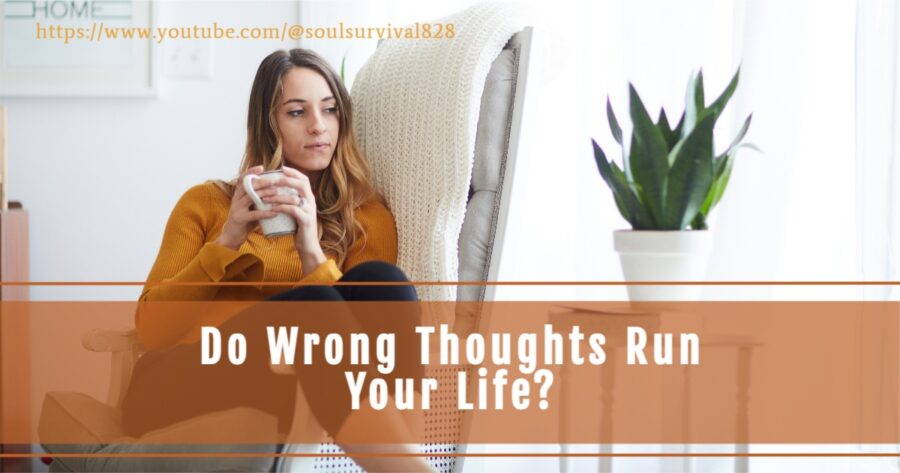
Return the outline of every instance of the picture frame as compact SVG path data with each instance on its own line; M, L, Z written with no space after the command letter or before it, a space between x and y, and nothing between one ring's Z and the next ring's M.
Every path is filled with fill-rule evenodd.
M157 3L153 0L0 0L0 97L153 97L157 94L158 48L153 38L157 20ZM125 39L125 31L131 32L132 39Z

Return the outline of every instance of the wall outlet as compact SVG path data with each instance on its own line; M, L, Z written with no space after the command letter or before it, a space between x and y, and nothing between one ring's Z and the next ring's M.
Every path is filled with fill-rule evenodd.
M183 40L167 43L164 54L165 60L165 77L178 78L207 79L213 79L213 45L211 40Z

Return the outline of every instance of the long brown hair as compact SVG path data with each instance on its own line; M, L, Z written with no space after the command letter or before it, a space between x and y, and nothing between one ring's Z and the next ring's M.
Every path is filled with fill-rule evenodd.
M313 51L299 48L287 51L278 50L266 57L259 66L251 90L248 112L246 149L240 168L241 175L251 167L262 165L266 171L280 168L284 162L282 142L278 129L275 112L282 95L282 78L293 67L307 68L316 71L325 79L335 97L340 128L334 155L330 164L322 173L316 190L319 236L323 251L334 256L339 266L343 265L348 250L355 241L365 238L364 230L355 217L355 212L358 207L373 198L381 200L373 188L369 164L358 145L352 124L352 106L350 96L339 77L326 61Z

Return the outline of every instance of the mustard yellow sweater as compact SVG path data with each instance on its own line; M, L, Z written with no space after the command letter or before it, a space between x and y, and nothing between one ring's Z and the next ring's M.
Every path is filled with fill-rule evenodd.
M290 289L291 285L279 286L156 285L152 283L172 281L183 282L312 282L331 283L341 278L342 271L369 260L380 260L397 263L397 235L393 216L383 204L373 200L357 209L356 216L367 233L365 240L359 239L349 250L342 269L338 267L331 255L326 255L329 259L318 267L304 272L291 235L270 239L265 237L259 228L250 233L243 245L236 251L214 243L227 219L231 199L211 181L191 188L178 201L167 223L160 250L140 297L140 301L245 301L260 300ZM160 309L149 312L140 309L136 315L136 324L139 338L148 350L198 341L201 326L218 326L235 314L205 311L201 314L173 314Z

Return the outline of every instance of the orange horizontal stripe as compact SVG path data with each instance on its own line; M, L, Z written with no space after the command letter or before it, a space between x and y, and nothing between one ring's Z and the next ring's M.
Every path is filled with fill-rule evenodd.
M151 286L163 285L186 286L289 286L317 285L354 286L403 286L407 285L426 286L900 286L900 281L635 281L631 282L621 281L458 281L421 281L399 282L340 282L328 283L316 282L312 283L294 282L205 282L183 281L150 282ZM135 281L1 281L0 286L142 286L149 284L145 282Z
M897 406L898 353L900 314L897 302L693 302L650 304L638 310L626 309L621 302L513 302L458 303L448 302L405 303L424 314L490 314L491 330L482 334L490 344L491 333L509 333L512 341L525 334L560 333L562 350L567 354L566 334L579 327L582 334L604 333L612 347L625 345L631 326L656 334L660 332L696 336L698 366L689 361L649 362L650 366L633 366L612 349L601 351L610 358L577 366L569 356L545 364L554 375L554 387L541 396L535 387L530 394L530 408L513 409L510 389L465 397L470 407L462 406L458 381L466 378L469 389L484 381L490 390L492 375L472 373L470 379L458 375L469 361L443 363L432 357L420 377L441 378L436 393L447 405L427 411L420 402L413 409L439 422L457 415L473 415L484 428L468 429L465 440L472 444L696 444L701 452L704 444L780 444L786 451L799 444L832 444L837 450L853 444L900 445L896 424ZM41 347L50 347L28 366L34 379L67 379L75 372L101 389L109 379L109 365L83 366L83 348L76 340L103 321L105 327L131 327L138 308L143 315L176 318L201 310L216 317L251 309L293 326L305 327L308 320L328 313L334 307L332 302L126 302L3 302L3 322L26 327L66 327L62 330L44 330ZM22 423L3 425L0 443L86 443L63 428L36 438L35 419L27 416ZM272 431L223 433L212 429L206 432L192 431L173 443L210 444L223 437L231 444L265 444ZM403 302L348 302L354 314L378 323L390 320L405 307ZM486 374L510 364L508 379L530 377L511 364L483 362ZM360 444L385 444L378 428L360 432ZM341 396L330 396L322 412L347 411ZM615 369L616 389L605 391L601 381L604 369ZM138 415L153 419L173 406L161 405L144 408ZM296 433L296 440L283 443L319 443L319 433ZM187 397L179 401L182 407L208 404L210 397ZM647 379L665 381L672 390L647 389ZM700 358L700 349L733 347L737 353L719 351ZM31 406L43 403L43 390L29 393ZM614 419L607 431L598 428L599 420ZM256 335L247 343L252 346L268 343ZM548 401L549 411L537 409L538 398ZM429 443L423 428L410 434ZM656 429L672 420L683 428ZM666 317L651 316L655 307L667 310ZM488 401L478 408L471 404L477 396ZM200 326L186 327L200 340ZM878 367L860 375L860 366ZM283 406L273 406L271 412L277 414ZM500 397L505 408L491 401ZM567 420L562 427L555 420L560 418ZM253 390L265 397L266 390Z
M406 453L390 454L360 453L351 455L344 453L239 453L204 454L185 453L97 454L79 454L75 453L65 454L0 454L0 458L160 458L260 458L293 457L383 458L420 457L514 457L537 458L580 457L588 458L607 457L633 457L650 458L673 457L724 457L728 458L745 457L859 457L900 457L900 453L859 453L840 452L836 453L559 453L555 454L551 453Z

